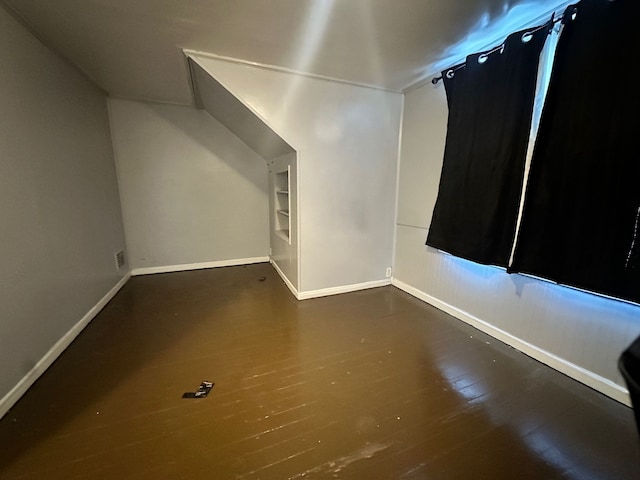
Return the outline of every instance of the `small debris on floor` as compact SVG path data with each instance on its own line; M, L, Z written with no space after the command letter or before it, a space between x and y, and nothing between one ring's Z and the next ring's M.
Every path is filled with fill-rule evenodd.
M213 382L203 381L195 392L185 392L182 396L182 398L204 398L208 395L214 384Z
M261 282L266 280L266 277L264 276L262 276L257 280L261 281Z

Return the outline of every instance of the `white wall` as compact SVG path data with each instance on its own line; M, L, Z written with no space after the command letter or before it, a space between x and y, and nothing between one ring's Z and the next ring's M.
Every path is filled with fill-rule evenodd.
M269 252L268 175L265 161L205 111L187 107L110 99L109 103L114 144L130 263L134 274L267 260Z
M505 341L538 359L622 402L629 404L626 387L617 367L618 356L640 333L640 307L578 291L518 275L509 275L497 268L482 266L447 255L424 246L436 198L444 149L447 115L445 92L441 82L438 86L427 85L407 93L404 112L394 284Z
M0 416L55 358L79 330L87 316L123 278L127 270L117 271L113 254L125 245L105 97L103 93L34 38L26 29L0 8L0 176L1 273L0 282Z
M385 280L385 270L392 265L398 137L402 104L401 94L318 79L201 56L194 59L211 75L247 105L290 145L298 152L300 269L300 294L314 295L352 285L359 285Z

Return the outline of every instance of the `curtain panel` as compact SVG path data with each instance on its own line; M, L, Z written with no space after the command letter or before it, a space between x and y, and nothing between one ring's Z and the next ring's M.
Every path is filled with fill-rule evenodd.
M506 267L510 259L520 204L525 163L535 95L539 57L553 23L544 26L521 31L509 35L503 45L491 51L468 56L465 63L442 73L449 108L445 149L438 194L426 243L432 247L475 262Z
M638 152L640 93L635 68L639 62L638 25L640 21L640 3L636 0L583 0L565 10L562 30L555 56L548 92L532 157L519 233L510 272L526 273L590 291L640 303L640 156Z

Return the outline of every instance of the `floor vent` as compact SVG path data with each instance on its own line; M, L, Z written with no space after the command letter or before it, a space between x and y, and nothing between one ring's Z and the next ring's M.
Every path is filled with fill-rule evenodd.
M124 251L118 251L115 255L116 268L119 269L125 264L125 256Z

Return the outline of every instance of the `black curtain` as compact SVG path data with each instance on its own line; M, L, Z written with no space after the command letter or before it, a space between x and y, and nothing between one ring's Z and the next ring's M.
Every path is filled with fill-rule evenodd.
M514 239L522 187L525 161L534 101L539 57L552 24L514 33L507 38L503 46L490 53L480 53L468 56L464 64L442 72L449 110L444 158L437 199L426 243L430 246L479 263L507 266Z
M640 87L635 70L639 62L640 37L638 33L640 2L636 0L584 0L566 9L548 91L532 159L519 236L512 265L509 271L531 274L564 284L640 303L640 156L637 149L640 136Z

